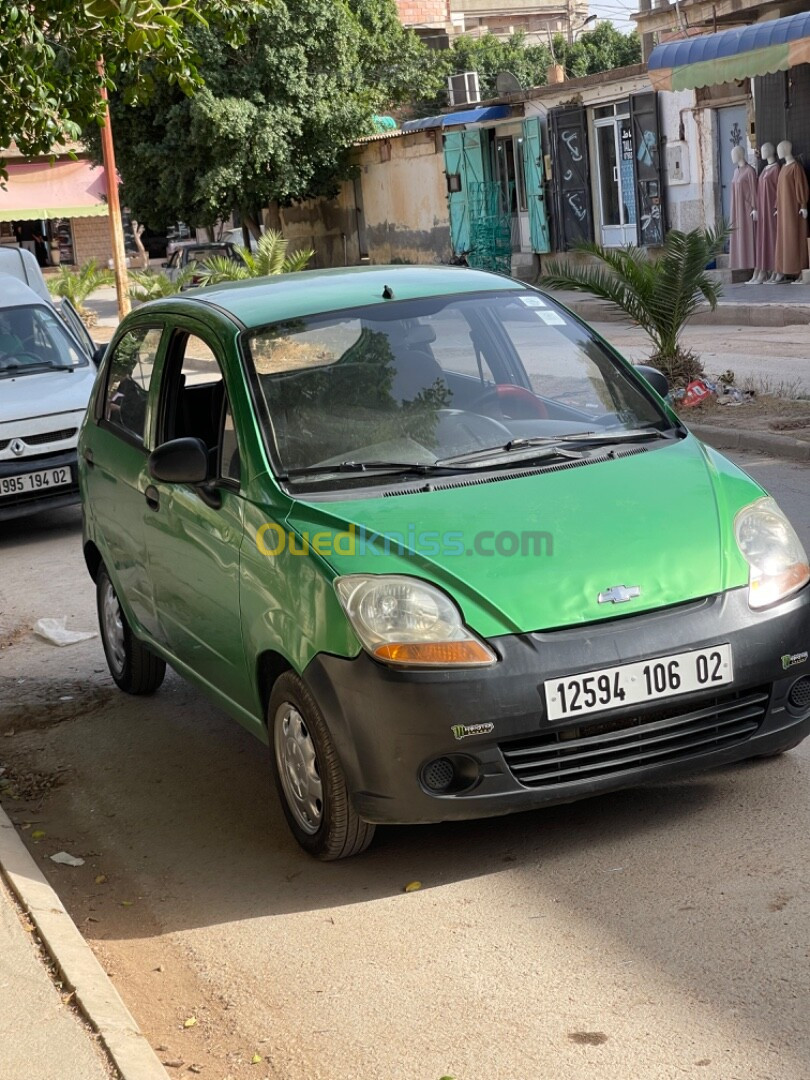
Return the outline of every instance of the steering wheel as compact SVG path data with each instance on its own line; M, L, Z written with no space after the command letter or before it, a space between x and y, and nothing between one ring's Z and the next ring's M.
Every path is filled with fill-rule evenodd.
M547 407L541 399L526 387L514 384L498 384L487 389L468 406L471 411L478 411L481 406L497 403L502 413L509 419L546 419L548 415Z

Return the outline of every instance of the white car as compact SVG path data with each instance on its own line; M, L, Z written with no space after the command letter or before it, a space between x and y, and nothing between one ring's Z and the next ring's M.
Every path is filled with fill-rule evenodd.
M77 455L78 431L89 401L102 348L97 349L81 323L68 325L76 309L59 310L17 277L0 273L0 521L78 502Z

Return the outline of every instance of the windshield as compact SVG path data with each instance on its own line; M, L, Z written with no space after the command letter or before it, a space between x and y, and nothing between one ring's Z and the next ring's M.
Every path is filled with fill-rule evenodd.
M55 314L43 305L0 309L0 378L38 373L48 370L68 370L87 365L88 361Z
M302 474L320 472L319 480L334 464L333 484L351 482L344 473L362 463L372 467L393 466L452 467L456 458L471 454L486 468L487 454L526 454L527 444L552 444L579 435L578 451L591 436L618 441L669 430L673 426L651 396L641 389L588 330L535 291L504 290L389 303L278 323L246 337L267 438L279 473L300 483Z

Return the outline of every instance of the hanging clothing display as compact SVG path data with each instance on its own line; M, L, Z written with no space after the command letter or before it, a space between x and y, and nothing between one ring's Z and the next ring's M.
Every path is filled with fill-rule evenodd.
M783 167L779 174L777 190L777 236L775 258L775 271L787 275L797 275L808 266L808 249L807 245L808 229L807 219L800 215L799 210L807 208L810 189L803 165L794 160Z
M778 162L767 166L759 176L757 190L757 205L758 217L756 235L756 254L755 267L761 270L773 272L777 230L777 220L775 214L778 182L780 170Z
M755 252L756 224L751 214L757 207L757 177L756 170L746 162L736 169L732 182L731 203L731 225L733 230L731 236L729 265L731 269L753 269L755 265Z

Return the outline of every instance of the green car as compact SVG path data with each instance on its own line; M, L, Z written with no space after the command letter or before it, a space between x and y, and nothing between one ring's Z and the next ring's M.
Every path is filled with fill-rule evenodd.
M276 784L293 835L308 852L327 860L366 849L377 823L435 822L510 813L784 751L810 733L810 567L801 543L777 505L750 477L689 433L663 399L667 382L655 370L635 368L552 298L516 280L465 268L399 266L302 273L199 290L145 305L123 320L104 358L79 441L85 559L96 586L102 639L112 676L122 691L154 693L169 663L270 747Z

